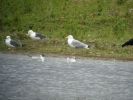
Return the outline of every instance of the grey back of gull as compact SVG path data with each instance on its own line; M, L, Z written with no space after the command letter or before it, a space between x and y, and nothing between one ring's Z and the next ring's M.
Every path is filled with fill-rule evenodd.
M39 37L41 40L46 38L47 37L39 33L36 33L36 37Z

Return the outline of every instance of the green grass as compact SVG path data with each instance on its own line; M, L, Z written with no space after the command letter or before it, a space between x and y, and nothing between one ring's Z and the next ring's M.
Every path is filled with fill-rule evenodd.
M36 53L50 53L64 55L72 55L90 57L95 56L114 58L133 58L132 47L121 48L121 44L133 37L133 12L128 11L133 7L133 0L62 0L6 0L2 0L0 4L1 8L0 9L1 14L0 15L0 25L1 25L0 29L1 33L0 38L1 43L0 44L0 50L3 51L5 50L9 52L9 51L3 42L6 35L11 35L13 38L20 39L26 46L20 49L17 49L16 52L25 52L29 51L29 53L35 52ZM95 47L90 49L91 50L76 49L68 47L65 37L69 34L72 34L76 38ZM49 41L46 43L41 43L33 41L26 37L25 33L26 34L30 27L35 31L43 33L49 37Z

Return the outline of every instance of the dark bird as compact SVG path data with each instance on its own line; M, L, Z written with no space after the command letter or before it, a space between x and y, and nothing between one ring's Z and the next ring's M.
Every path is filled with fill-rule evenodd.
M6 36L5 43L8 47L16 48L17 47L22 47L22 43L21 42L19 43L12 39L11 38L10 36Z
M122 43L122 47L129 46L129 45L133 45L133 39L131 39L129 40L123 44Z

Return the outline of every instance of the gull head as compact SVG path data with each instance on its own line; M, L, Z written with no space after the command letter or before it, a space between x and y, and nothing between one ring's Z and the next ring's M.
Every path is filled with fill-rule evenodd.
M27 36L28 36L34 33L32 30L29 30Z
M10 36L6 36L6 39L11 39L11 37Z
M69 35L65 38L72 39L73 39L73 36L71 35Z

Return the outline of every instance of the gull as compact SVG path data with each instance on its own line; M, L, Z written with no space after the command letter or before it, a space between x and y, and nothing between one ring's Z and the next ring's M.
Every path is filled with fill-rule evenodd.
M67 41L69 46L75 48L82 48L89 49L89 46L87 44L83 43L78 40L74 39L72 35L67 35L69 36L65 37L69 39Z
M43 54L39 56L41 57L40 58L43 63L45 59L45 58L44 54Z
M17 48L18 47L22 47L22 44L15 41L16 40L11 39L11 37L10 36L6 36L5 43L8 47Z
M77 61L76 60L75 57L70 58L68 57L67 56L67 61L68 63L71 62L73 63Z
M33 56L27 55L33 59L40 59L43 63L45 60L45 55L43 54L39 56Z
M45 40L46 38L47 37L39 33L32 31L34 30L29 30L27 36L29 36L31 39L36 40Z

